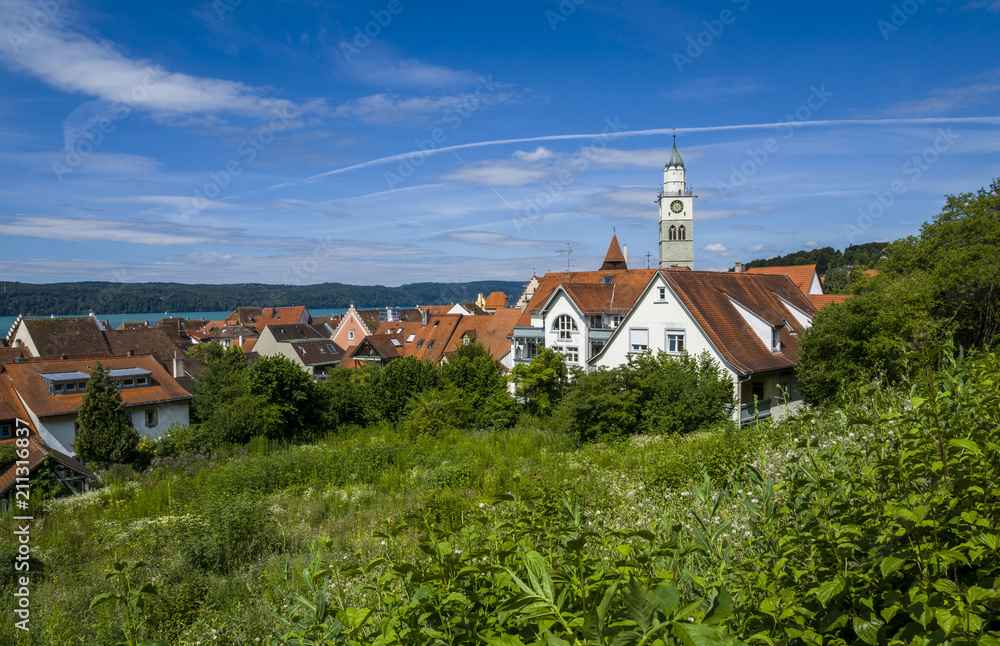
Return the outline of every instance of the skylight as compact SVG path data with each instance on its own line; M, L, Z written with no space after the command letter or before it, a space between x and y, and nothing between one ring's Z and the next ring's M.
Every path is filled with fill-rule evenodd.
M607 284L611 283L613 279L613 275L604 275L601 280L601 284Z

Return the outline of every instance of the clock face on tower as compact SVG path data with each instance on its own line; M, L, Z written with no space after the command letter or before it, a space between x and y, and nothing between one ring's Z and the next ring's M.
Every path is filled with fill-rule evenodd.
M684 207L683 203L679 200L675 200L671 202L670 207L671 211L675 213L680 213Z

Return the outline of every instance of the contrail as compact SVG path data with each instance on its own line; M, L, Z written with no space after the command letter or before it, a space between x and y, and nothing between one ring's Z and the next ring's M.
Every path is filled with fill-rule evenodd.
M1000 125L1000 117L934 117L928 118L850 119L783 122L680 128L662 128L614 132L613 137L644 136L666 135L676 133L692 133L742 130L771 129L783 126L792 126L796 128L853 125L899 125L966 124L981 124ZM380 158L325 172L306 178L303 182L313 182L323 178L363 168L391 163L416 155L423 157L459 150L519 143L583 139L612 136L607 133L548 135L532 137L504 139L469 143L425 150L416 150ZM294 183L289 182L271 188L290 186Z

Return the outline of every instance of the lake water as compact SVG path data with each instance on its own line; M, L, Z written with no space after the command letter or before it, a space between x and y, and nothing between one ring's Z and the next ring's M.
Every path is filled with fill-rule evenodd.
M177 317L187 319L196 319L219 320L233 311L232 310L213 312L191 312L147 313L103 314L94 314L101 321L107 321L112 329L116 328L124 321L148 321L153 324L165 317ZM309 309L311 316L327 316L346 313L347 308L336 308L332 309ZM17 317L0 317L0 336L6 337ZM28 317L31 318L72 318L80 315L60 315L52 317Z

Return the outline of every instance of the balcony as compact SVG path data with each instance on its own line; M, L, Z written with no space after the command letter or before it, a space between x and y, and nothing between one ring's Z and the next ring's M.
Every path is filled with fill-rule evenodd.
M740 407L740 425L757 420L771 417L772 398L759 400L755 403L743 404Z
M544 340L545 333L543 327L514 326L512 336L515 340L520 339L537 339Z
M674 191L666 191L661 189L658 194L658 198L671 197L689 197L693 195L691 191L685 188L686 189Z
M597 341L604 342L608 340L614 332L614 328L590 328L588 334L588 339L591 341Z

